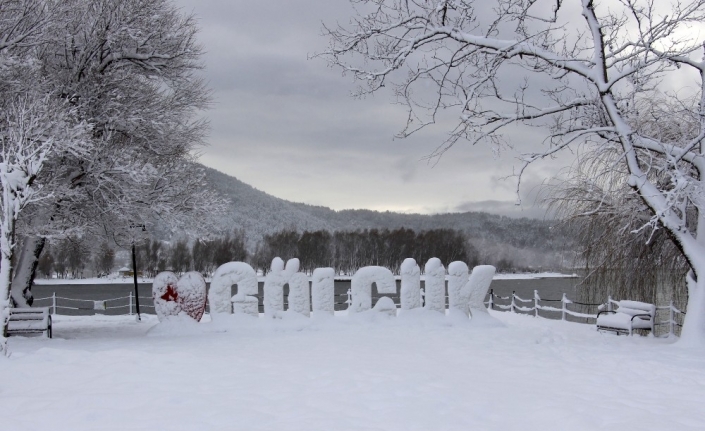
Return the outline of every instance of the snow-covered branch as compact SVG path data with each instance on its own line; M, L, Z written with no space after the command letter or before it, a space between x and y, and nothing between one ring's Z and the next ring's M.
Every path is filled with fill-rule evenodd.
M488 143L499 149L505 141L510 146L512 130L516 125L543 128L549 146L537 151L522 150L521 145L512 147L521 154L520 176L535 161L551 157L561 150L587 145L611 155L626 171L619 177L650 213L641 227L666 229L691 266L698 281L698 314L705 315L705 203L702 142L705 137L705 118L702 106L690 109L685 117L661 109L658 121L644 121L644 115L657 107L661 98L671 105L682 102L662 85L684 65L695 69L703 83L705 64L692 56L703 49L703 41L689 38L690 28L705 21L705 0L661 2L631 0L605 4L589 0L565 0L549 9L535 1L497 0L490 3L469 0L439 1L358 0L358 10L372 11L368 14L361 13L350 27L324 28L332 46L319 55L346 73L352 73L361 84L358 94L377 92L391 81L396 95L408 109L408 121L400 135L406 136L436 124L440 112L454 116L456 123L445 141L430 155L436 158L460 141L471 144ZM679 124L694 118L683 133L674 133L652 124ZM705 317L694 324L705 340ZM695 98L705 100L702 89ZM694 208L700 215L691 217Z

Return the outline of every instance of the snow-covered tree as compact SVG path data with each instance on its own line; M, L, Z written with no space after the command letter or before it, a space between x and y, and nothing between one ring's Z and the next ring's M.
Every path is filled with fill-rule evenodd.
M28 91L15 94L5 94L6 98L0 103L0 178L0 318L4 334L9 316L10 300L9 292L13 268L12 263L16 248L16 228L18 219L22 211L30 204L53 197L46 192L47 186L38 179L48 159L56 154L64 153L79 157L85 154L89 147L85 125L76 122L66 116L67 111L61 106L52 102L52 96L41 97ZM0 339L0 353L7 353L6 340L3 335Z
M25 237L19 274L30 274L14 281L11 289L18 302L30 284L32 271L42 247L42 236L101 235L124 247L145 238L131 226L146 226L146 233L183 227L199 227L222 207L222 200L206 189L203 173L195 162L194 151L203 143L208 124L198 116L208 105L210 94L199 75L201 50L195 39L197 26L193 16L185 15L168 0L65 0L61 11L53 14L52 24L43 27L42 42L31 52L45 86L58 94L72 106L80 120L90 124L92 149L85 157L78 158L63 154L47 160L48 168L42 172L43 180L53 188L53 199L31 205L18 228Z
M701 181L705 168L702 141L705 136L705 119L703 41L691 38L705 18L705 0L664 1L626 0L599 3L592 0L560 0L551 3L532 0L497 0L490 2L467 0L354 0L358 13L349 28L326 28L332 46L321 55L363 83L358 94L372 93L391 83L400 101L406 105L409 115L401 136L407 136L435 122L456 121L447 138L432 155L439 156L457 142L488 143L498 150L512 145L508 135L524 127L538 126L547 132L543 148L516 146L522 161L519 178L528 165L581 145L617 152L627 171L624 180L631 192L637 194L650 215L641 228L667 230L690 265L688 309L680 342L705 344L705 188ZM662 97L677 99L680 91L670 91L681 82L698 82L687 90L701 101L695 109L700 122L694 134L676 142L633 126L642 101ZM692 205L696 213L685 210Z
M115 261L115 252L107 241L104 241L94 255L94 266L97 273L103 275L109 275L112 271L114 267Z
M685 258L665 229L642 229L651 216L643 201L632 192L625 180L628 174L625 164L620 159L620 154L614 151L602 151L598 153L589 151L585 154L579 153L578 159L569 169L563 180L552 181L546 189L546 199L563 225L572 231L577 243L576 264L584 265L588 272L581 284L580 294L584 302L603 301L609 294L614 298L628 298L648 302L674 300L679 308L684 308L687 299L685 277L689 269ZM693 102L675 105L665 104L658 100L650 100L638 108L640 115L632 120L631 127L675 144L697 133L699 121ZM653 171L649 173L655 182L670 181L663 171ZM689 220L695 220L696 210L689 201L684 211L690 212Z

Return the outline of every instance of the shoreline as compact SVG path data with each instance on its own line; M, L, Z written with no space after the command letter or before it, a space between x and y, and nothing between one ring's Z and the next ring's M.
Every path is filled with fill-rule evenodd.
M94 285L117 284L133 285L133 280L131 277L99 278L93 278L71 279L34 279L34 285ZM522 273L500 274L495 274L492 280L524 280L554 278L577 278L578 274L567 274L552 272L543 272L541 273ZM153 279L149 278L138 278L138 284L148 284L152 283ZM336 276L335 281L348 281L352 279L352 276ZM258 282L264 282L265 276L258 276ZM397 275L395 279L399 281L401 277ZM426 279L422 274L421 280ZM205 280L209 282L210 278Z

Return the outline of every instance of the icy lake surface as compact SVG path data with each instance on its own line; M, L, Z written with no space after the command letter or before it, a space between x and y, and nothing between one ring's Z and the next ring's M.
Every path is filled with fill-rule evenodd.
M90 315L95 314L94 306L91 302L69 301L61 298L68 298L97 301L115 298L122 298L108 302L108 306L117 307L101 312L108 315L126 314L130 293L134 291L131 279L119 279L108 282L98 279L74 280L47 280L39 279L32 289L35 298L50 298L54 293L60 298L56 301L59 306L72 307L58 310L60 314L81 315ZM560 299L564 292L571 298L575 297L575 286L580 279L560 274L546 273L544 274L500 274L496 276L490 287L498 295L506 297L514 291L523 298L533 298L533 293L536 289L543 299ZM335 285L336 303L336 310L342 310L347 308L345 301L347 297L346 293L350 287L350 283L349 279L336 279ZM143 311L153 313L151 296L152 282L139 283L140 303ZM35 306L51 306L51 299L43 299L36 302ZM260 313L262 311L263 281L259 282ZM391 297L399 304L399 281L397 281L397 294ZM381 296L373 288L373 302ZM285 287L285 298L289 288ZM232 293L237 292L234 287Z

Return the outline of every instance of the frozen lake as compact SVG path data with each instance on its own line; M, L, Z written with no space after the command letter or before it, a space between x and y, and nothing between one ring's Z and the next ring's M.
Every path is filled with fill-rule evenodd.
M129 306L129 294L134 291L131 283L78 284L63 283L38 284L33 287L33 294L37 300L35 306L52 306L51 296L55 293L57 297L58 314L75 315L92 315L97 313L93 301L105 301L108 309L97 311L101 314L112 315L127 314ZM515 291L517 296L526 299L533 299L533 291L537 290L541 298L559 300L564 292L571 299L576 298L576 286L580 279L576 277L514 278L506 278L501 276L493 281L490 287L497 296L508 297ZM347 292L350 287L350 279L335 280L336 310L346 309ZM140 308L143 313L153 313L150 283L139 283ZM262 300L263 296L263 282L259 281L260 312L263 312ZM397 294L389 296L398 304L399 298L400 281L397 281ZM548 318L560 318L560 313L542 312ZM373 304L380 296L373 286ZM508 300L496 299L497 304L509 304ZM591 308L585 312L595 312ZM580 322L585 319L573 319ZM233 286L233 294L237 291ZM288 287L284 287L287 295ZM421 286L425 285L422 279Z

